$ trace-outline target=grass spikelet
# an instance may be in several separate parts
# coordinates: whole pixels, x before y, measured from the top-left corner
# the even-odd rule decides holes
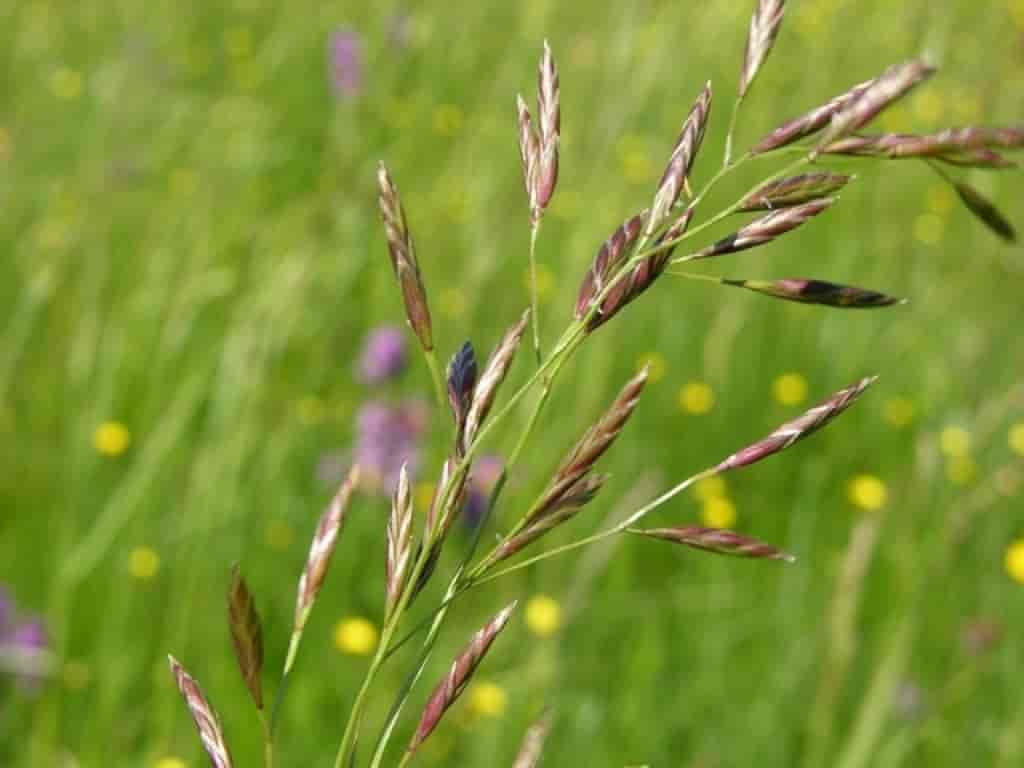
[[[517,351],[530,316],[530,310],[526,309],[517,324],[508,329],[492,353],[474,389],[473,396],[466,418],[462,450],[465,451],[475,438],[477,433],[485,420],[494,402],[498,389],[504,380]]]
[[[539,148],[535,198],[536,202],[535,221],[539,221],[540,216],[547,207],[553,194],[557,182],[559,165],[560,121],[560,92],[559,77],[549,44],[545,41],[538,69],[538,132]]]
[[[239,565],[235,564],[231,572],[231,579],[227,595],[229,623],[233,646],[243,680],[258,710],[263,710],[263,701],[261,679],[264,658],[263,651],[262,625],[253,597],[240,573]]]
[[[539,173],[540,157],[539,137],[533,126],[528,106],[521,95],[517,95],[517,117],[519,148],[524,182],[530,213],[531,223],[535,221],[537,177]]]
[[[393,268],[402,293],[408,321],[425,352],[433,351],[432,327],[426,292],[416,257],[412,238],[397,188],[384,164],[380,163],[378,171],[379,196],[378,200],[385,230],[385,234]]]
[[[539,764],[546,739],[552,724],[552,713],[548,709],[526,730],[520,749],[511,768],[534,768]]]
[[[629,529],[630,533],[647,537],[660,539],[719,554],[747,558],[779,560],[791,563],[797,560],[794,556],[761,541],[727,530],[695,526],[648,529]]]
[[[463,440],[468,414],[472,403],[478,372],[474,349],[469,341],[466,341],[448,364],[446,379],[448,400],[451,407],[456,428],[456,446],[461,455],[463,448]]]
[[[968,209],[992,231],[1007,242],[1016,242],[1017,236],[1014,228],[1007,218],[1000,212],[996,206],[973,187],[964,182],[955,182],[954,186],[961,200]]]
[[[810,219],[827,209],[834,203],[835,198],[826,197],[781,210],[757,219],[741,228],[736,232],[703,249],[690,258],[706,258],[724,254],[737,252],[770,242],[783,234],[800,226]]]
[[[930,158],[953,165],[984,168],[1015,168],[1016,164],[980,143],[981,139],[974,133],[974,129],[964,129],[956,131],[946,131],[929,135],[905,134],[882,134],[849,136],[832,142],[822,148],[820,153],[867,157],[880,157],[890,159],[907,159]]]
[[[711,109],[712,97],[711,83],[708,81],[692,107],[682,126],[680,133],[656,192],[647,221],[646,234],[650,236],[670,213],[686,183],[694,161],[702,143]]]
[[[577,320],[581,320],[587,315],[593,301],[605,288],[626,260],[632,248],[642,231],[647,211],[643,211],[627,219],[601,246],[593,263],[581,283],[576,304],[575,315]]]
[[[759,0],[751,18],[738,89],[740,99],[744,98],[753,81],[772,48],[777,37],[784,13],[784,0]]]
[[[358,482],[359,474],[358,465],[354,465],[332,500],[321,516],[316,529],[304,569],[298,584],[293,633],[285,667],[286,676],[294,660],[305,624],[325,579],[352,495]]]
[[[877,78],[855,98],[851,100],[832,115],[830,124],[819,141],[819,149],[826,146],[834,141],[858,130],[867,124],[888,106],[908,93],[917,85],[932,75],[937,70],[920,60],[913,60],[908,62],[891,66]]]
[[[772,210],[790,207],[834,194],[843,188],[853,177],[849,175],[827,172],[802,174],[765,183],[753,192],[744,197],[737,207],[737,212],[749,212],[763,210]]]
[[[759,154],[783,147],[816,133],[828,125],[831,117],[861,95],[874,81],[870,80],[856,85],[849,90],[826,103],[788,121],[774,130],[758,142],[751,150],[751,154]]]
[[[214,768],[232,768],[232,758],[223,734],[222,726],[214,710],[206,698],[200,686],[186,671],[177,659],[169,655],[168,659],[171,671],[177,686],[185,701],[197,729],[203,746]]]
[[[465,689],[476,669],[488,652],[495,639],[504,628],[516,606],[514,602],[501,611],[473,636],[470,641],[453,662],[447,673],[434,690],[428,700],[418,725],[407,749],[408,754],[414,753],[436,728],[443,716]]]
[[[769,281],[730,279],[722,279],[723,284],[742,288],[780,299],[797,302],[822,305],[838,308],[857,309],[867,309],[883,307],[907,302],[906,300],[862,288],[812,279],[792,278]]]
[[[825,400],[796,418],[783,424],[765,438],[736,452],[717,465],[715,472],[721,472],[750,465],[790,447],[823,427],[847,408],[875,381],[877,377],[866,377],[853,385],[837,392]]]
[[[385,621],[390,616],[401,596],[410,562],[412,534],[413,510],[412,498],[408,476],[407,468],[404,464],[400,470],[399,479],[392,500],[392,508],[386,532],[387,546],[385,574],[386,583]]]

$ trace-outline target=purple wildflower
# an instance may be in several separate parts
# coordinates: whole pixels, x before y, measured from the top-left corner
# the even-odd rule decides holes
[[[49,657],[45,628],[41,620],[36,618],[17,619],[14,603],[6,589],[0,586],[0,674],[12,674],[21,687],[30,688],[46,675]]]
[[[363,82],[363,58],[362,43],[359,37],[352,29],[340,28],[331,35],[329,46],[329,72],[330,84],[338,96],[348,99],[354,98],[361,91]]]
[[[409,475],[415,475],[419,460],[419,439],[425,428],[428,410],[421,400],[405,400],[400,405],[392,405],[379,401],[369,401],[360,408],[357,417],[357,432],[352,459],[359,464],[367,487],[390,496],[397,485],[402,465],[407,463]]]
[[[480,523],[486,513],[489,496],[503,469],[503,463],[500,457],[493,455],[486,455],[481,457],[474,462],[466,501],[463,512],[463,521],[468,528],[474,528]]]
[[[381,326],[370,331],[366,338],[358,365],[358,376],[365,384],[376,384],[397,376],[405,369],[406,359],[405,337],[401,330],[392,326]]]

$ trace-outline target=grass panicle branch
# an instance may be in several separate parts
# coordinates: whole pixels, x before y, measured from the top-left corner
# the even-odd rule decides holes
[[[444,678],[439,683],[429,698],[423,712],[419,723],[407,748],[407,755],[413,754],[435,729],[446,712],[452,706],[462,693],[498,635],[505,627],[516,606],[515,601],[500,612],[475,634],[453,662]]]
[[[216,713],[205,696],[199,684],[190,676],[177,659],[169,655],[168,659],[172,675],[193,720],[204,748],[214,768],[232,768],[233,764],[230,752],[224,736],[222,726]]]
[[[931,158],[951,165],[992,169],[1003,169],[1016,168],[1017,164],[1001,155],[972,135],[973,129],[952,130],[926,135],[898,133],[847,136],[823,146],[820,150],[822,154],[846,155],[860,157],[876,157],[890,159],[908,159]]]
[[[953,182],[953,184],[963,204],[994,233],[1007,242],[1014,243],[1017,239],[1015,228],[1001,211],[975,188],[965,182]]]
[[[241,574],[237,563],[232,569],[227,598],[229,625],[233,647],[243,680],[258,710],[263,710],[263,698],[261,677],[264,661],[262,624],[252,595]]]
[[[795,557],[773,546],[749,537],[727,530],[696,526],[687,526],[651,529],[629,529],[629,533],[668,541],[713,553],[745,558],[780,560],[791,563],[796,561]]]
[[[798,417],[781,425],[767,437],[736,452],[718,464],[715,471],[722,472],[750,465],[781,451],[819,430],[844,411],[878,378],[868,377],[862,379],[855,384],[839,391]]]

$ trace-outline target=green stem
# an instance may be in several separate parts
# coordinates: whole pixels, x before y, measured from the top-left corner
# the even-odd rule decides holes
[[[434,350],[432,349],[424,352],[426,360],[430,373],[437,401],[442,411],[446,408],[446,401],[445,390],[442,384],[443,380]]]
[[[529,257],[530,273],[531,319],[534,347],[537,364],[540,365],[542,361],[542,355],[540,347],[538,302],[537,276],[535,252],[540,223],[539,220],[531,225]]]
[[[741,95],[736,98],[734,103],[728,127],[725,144],[725,150],[723,164],[723,168],[728,168],[730,165],[733,142],[733,138],[739,111],[744,97]]]
[[[273,743],[272,734],[270,728],[270,724],[263,709],[258,709],[258,715],[264,739],[264,752],[265,768],[273,768]]]

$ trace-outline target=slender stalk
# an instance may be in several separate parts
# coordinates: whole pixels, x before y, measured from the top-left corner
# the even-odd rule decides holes
[[[445,391],[442,383],[443,379],[441,373],[434,350],[429,350],[424,353],[431,377],[436,398],[440,407],[443,411],[447,406]]]
[[[257,710],[264,741],[264,758],[265,768],[273,768],[273,740],[269,722],[263,709]]]
[[[729,168],[731,161],[732,150],[733,144],[733,138],[739,111],[743,100],[743,96],[739,95],[734,102],[726,136],[723,168]]]
[[[537,277],[535,250],[540,224],[538,220],[531,225],[529,257],[530,270],[531,318],[535,354],[538,366],[542,363],[542,354],[540,346],[538,300]]]

